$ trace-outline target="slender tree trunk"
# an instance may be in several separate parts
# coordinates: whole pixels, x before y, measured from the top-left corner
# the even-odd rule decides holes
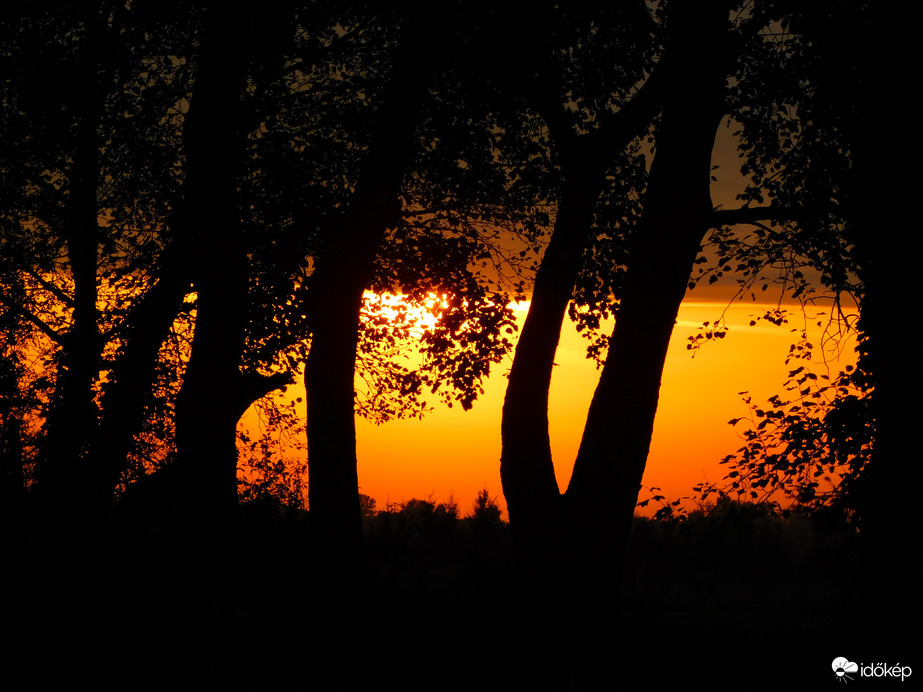
[[[152,386],[155,374],[155,365],[160,348],[191,284],[186,247],[175,241],[163,252],[158,273],[160,277],[133,307],[118,335],[123,344],[121,352],[111,367],[110,383],[102,400],[103,415],[92,445],[87,467],[86,491],[96,506],[105,507],[111,503],[114,489],[126,467],[126,461],[135,436],[143,428],[145,408],[152,398]]]
[[[574,149],[565,159],[569,164],[564,172],[564,186],[555,221],[554,230],[536,277],[529,310],[517,346],[504,401],[502,420],[501,480],[521,559],[530,562],[548,555],[547,542],[554,533],[560,493],[555,476],[549,435],[548,398],[555,355],[565,314],[583,259],[583,253],[593,221],[596,202],[601,190],[605,169],[594,138],[573,136],[567,145]]]
[[[84,15],[84,37],[81,58],[81,84],[79,100],[75,105],[77,133],[64,217],[64,235],[73,283],[73,308],[70,327],[63,338],[53,403],[46,424],[39,474],[39,480],[43,495],[50,505],[65,511],[64,505],[76,501],[74,490],[82,455],[98,419],[93,388],[99,372],[101,342],[97,322],[97,279],[99,234],[97,197],[99,138],[97,133],[103,108],[103,94],[99,80],[101,49],[101,34],[97,9],[90,9]]]
[[[591,688],[607,679],[601,663],[611,642],[622,555],[649,446],[664,359],[675,319],[712,210],[709,191],[711,156],[715,132],[725,110],[723,94],[727,66],[723,35],[727,14],[717,9],[699,14],[691,5],[671,8],[670,69],[661,72],[669,85],[657,138],[657,150],[644,201],[643,217],[630,245],[629,263],[606,363],[590,411],[572,479],[563,501],[550,506],[545,498],[555,494],[547,489],[554,481],[547,436],[547,390],[557,337],[579,264],[568,277],[558,277],[555,301],[548,300],[537,282],[529,317],[538,308],[544,317],[543,331],[523,329],[515,360],[532,354],[520,364],[514,363],[504,409],[502,478],[517,542],[522,540],[521,518],[530,512],[551,511],[552,516],[530,541],[531,567],[546,570],[538,583],[549,588],[535,607],[550,611],[549,628],[569,632],[565,643],[553,631],[549,634],[566,648],[571,683]],[[545,533],[546,559],[536,558],[542,538]],[[555,246],[553,240],[543,261],[543,268]],[[546,342],[541,348],[529,342],[532,338]],[[537,500],[547,504],[528,506]],[[517,413],[519,406],[530,413]],[[537,438],[528,446],[527,437]]]
[[[574,653],[585,661],[586,680],[593,682],[603,671],[594,663],[612,641],[592,633],[614,621],[623,561],[637,497],[649,449],[665,359],[677,313],[712,213],[710,190],[711,157],[717,128],[726,110],[723,91],[727,69],[722,15],[703,13],[683,26],[697,44],[691,47],[664,110],[657,136],[657,148],[645,196],[643,218],[629,246],[629,263],[606,359],[588,414],[571,481],[565,496],[565,517],[570,541],[564,562],[572,572],[563,578],[582,629],[574,641]]]
[[[563,188],[551,239],[545,251],[533,288],[530,306],[517,346],[505,396],[502,418],[501,478],[521,561],[542,563],[549,558],[548,542],[562,530],[556,516],[560,492],[555,478],[548,427],[548,397],[555,356],[565,315],[581,267],[609,157],[625,148],[647,125],[660,107],[663,90],[668,87],[672,61],[668,56],[630,103],[593,133],[581,136],[557,128],[555,139],[563,169]]]
[[[657,154],[651,172],[643,219],[630,246],[630,260],[606,359],[590,408],[567,494],[568,511],[585,527],[578,533],[589,541],[587,554],[602,554],[610,551],[598,542],[614,535],[627,536],[649,448],[665,359],[678,310],[704,236],[709,227],[712,208],[709,189],[711,157],[716,129],[724,113],[721,85],[698,78],[699,88],[685,95],[696,97],[697,108],[691,113],[684,99],[667,105],[657,140]]]
[[[417,16],[405,27],[394,70],[381,100],[367,157],[359,173],[355,195],[343,217],[326,229],[310,286],[312,339],[305,372],[309,474],[309,503],[314,529],[322,550],[334,559],[343,562],[345,568],[362,553],[362,531],[358,492],[354,398],[355,361],[362,296],[371,281],[375,257],[388,229],[399,223],[401,211],[400,193],[405,172],[416,149],[414,136],[433,61],[440,55],[437,33],[425,16]]]

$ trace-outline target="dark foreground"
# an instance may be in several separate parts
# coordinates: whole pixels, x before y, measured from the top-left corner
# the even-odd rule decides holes
[[[309,517],[266,503],[247,506],[231,526],[191,532],[150,523],[82,530],[70,525],[39,539],[28,526],[4,535],[4,628],[13,641],[5,646],[1,687],[15,690],[47,683],[93,689],[155,690],[193,687],[251,689],[386,689],[487,690],[561,687],[570,663],[535,626],[542,603],[524,603],[513,566],[508,525],[493,519],[459,519],[424,502],[367,520],[368,569],[361,579],[331,581],[311,559]],[[805,520],[782,521],[745,506],[675,525],[637,521],[622,592],[622,620],[597,636],[605,638],[607,689],[665,689],[679,687],[726,689],[778,689],[780,685],[821,686],[836,682],[829,663],[839,656],[878,661],[897,655],[888,632],[875,632],[853,607],[861,597],[861,546],[854,535]]]

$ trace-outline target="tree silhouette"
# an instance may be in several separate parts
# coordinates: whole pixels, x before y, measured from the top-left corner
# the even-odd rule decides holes
[[[749,409],[749,416],[730,420],[734,427],[744,421],[742,434],[745,444],[736,454],[725,458],[729,471],[723,484],[702,484],[695,488],[704,501],[715,492],[748,501],[773,503],[780,508],[779,499],[793,501],[798,509],[812,513],[835,510],[841,513],[841,522],[857,525],[861,521],[863,500],[860,491],[854,491],[869,460],[874,432],[874,421],[871,417],[869,377],[850,365],[836,377],[815,373],[809,364],[803,364],[790,371],[785,396],[772,395],[765,406],[756,405],[748,395],[743,398]]]
[[[578,279],[574,260],[552,273],[558,283],[556,303],[542,291],[542,273],[558,259],[556,239],[550,243],[537,279],[529,319],[520,340],[504,408],[502,474],[514,532],[524,558],[538,578],[537,594],[562,593],[582,624],[567,631],[598,632],[611,613],[610,604],[649,446],[664,358],[680,302],[694,274],[699,252],[709,230],[717,227],[719,241],[738,236],[724,226],[744,222],[757,225],[758,250],[735,257],[754,279],[785,250],[821,271],[828,287],[843,291],[855,264],[842,229],[828,153],[841,146],[838,132],[807,119],[815,83],[800,75],[801,93],[788,80],[793,54],[829,67],[837,63],[833,55],[812,47],[810,38],[790,43],[788,8],[772,4],[758,4],[728,18],[732,4],[705,9],[676,1],[654,12],[658,29],[664,31],[663,54],[642,87],[612,119],[628,118],[633,107],[654,93],[654,154],[638,214],[622,216],[620,267],[595,265],[603,280]],[[597,342],[596,355],[604,364],[567,492],[560,496],[555,480],[547,432],[547,392],[561,317],[573,292],[577,300],[571,314],[590,327],[607,311],[616,317],[612,335]],[[740,122],[744,169],[752,183],[741,198],[746,204],[742,209],[713,211],[709,193],[712,148],[719,122],[728,115]],[[597,639],[578,641],[575,652],[589,652],[584,668],[592,676],[592,659],[600,659]],[[591,219],[598,192],[585,186],[584,219]],[[562,197],[557,224],[571,223]],[[605,131],[605,119],[597,117],[593,136]],[[543,309],[556,318],[540,324]],[[792,288],[796,295],[805,289],[803,283]],[[591,260],[599,255],[596,248],[587,253]],[[794,143],[803,126],[804,139]]]
[[[423,413],[428,395],[470,408],[488,371],[512,346],[511,298],[525,298],[532,270],[531,307],[513,361],[503,413],[501,470],[530,617],[518,644],[527,651],[546,630],[565,633],[569,682],[590,687],[600,680],[625,545],[650,442],[665,354],[681,300],[690,283],[739,271],[746,291],[772,266],[797,258],[786,270],[798,298],[810,291],[803,267],[819,272],[824,288],[857,294],[862,312],[861,371],[873,388],[862,405],[875,421],[874,447],[854,479],[865,500],[862,529],[881,540],[876,583],[911,573],[896,548],[912,539],[912,502],[888,505],[898,484],[915,480],[911,409],[903,405],[901,299],[912,293],[912,251],[896,254],[880,226],[909,227],[918,151],[901,139],[916,130],[886,48],[895,44],[909,64],[909,28],[886,31],[887,16],[861,3],[654,3],[454,3],[439,9],[423,3],[151,2],[146,0],[2,9],[5,76],[0,88],[0,289],[0,441],[3,502],[16,515],[28,484],[53,520],[88,511],[106,517],[117,487],[126,513],[133,500],[199,520],[229,517],[238,505],[238,420],[250,404],[305,372],[311,527],[327,581],[351,589],[364,542],[353,422],[356,412],[377,420]],[[602,367],[569,487],[561,494],[555,479],[548,429],[548,392],[561,325],[567,313],[591,336],[591,351]],[[725,117],[736,126],[747,184],[740,209],[713,209],[710,176],[716,129]],[[420,336],[406,306],[434,305],[435,324]],[[486,492],[479,497],[479,522],[498,535],[499,515]],[[396,358],[411,340],[420,340],[421,366],[406,367]],[[387,292],[407,298],[393,319],[384,307]],[[795,416],[785,434],[817,429]],[[260,488],[280,481],[264,463]],[[261,438],[250,449],[266,461],[268,444]],[[435,517],[439,510],[420,502],[409,509]],[[291,425],[291,417],[275,411],[272,425]],[[604,319],[615,316],[612,334],[599,333]],[[718,262],[706,269],[705,243]],[[356,393],[357,372],[369,391]]]
[[[388,228],[397,224],[401,208],[399,194],[412,148],[420,104],[427,85],[428,67],[419,61],[420,50],[435,51],[434,30],[425,17],[411,16],[403,26],[397,55],[381,96],[381,104],[370,138],[368,154],[360,169],[354,198],[338,223],[325,230],[311,291],[312,342],[306,363],[310,492],[312,511],[320,533],[329,535],[329,544],[343,550],[361,544],[361,521],[355,510],[358,502],[358,480],[356,472],[353,381],[362,296],[371,281],[375,256]]]
[[[768,137],[753,137],[757,147],[784,162],[786,175],[765,186],[770,194],[784,203],[809,204],[816,198],[837,200],[832,223],[801,224],[802,238],[794,242],[809,246],[824,274],[824,282],[836,290],[850,289],[859,305],[859,369],[853,376],[866,394],[859,400],[847,391],[821,420],[820,434],[838,434],[850,446],[867,439],[867,425],[874,427],[870,443],[865,445],[864,466],[852,469],[847,486],[871,555],[867,564],[868,593],[891,599],[891,606],[869,608],[869,630],[896,632],[896,612],[920,606],[918,601],[909,601],[911,568],[905,562],[901,546],[911,539],[917,520],[911,504],[894,500],[894,489],[919,482],[919,466],[913,463],[913,407],[907,405],[908,392],[897,355],[904,344],[902,306],[913,289],[914,261],[920,255],[916,237],[909,233],[901,244],[902,252],[894,252],[892,231],[909,225],[913,193],[919,179],[920,140],[910,122],[913,112],[893,66],[910,59],[912,40],[902,27],[893,26],[870,3],[821,3],[809,9],[782,5],[795,42],[789,45],[790,70],[785,75],[800,82],[785,81],[785,93],[798,98],[798,114],[777,108],[776,121],[787,121],[789,132],[797,131],[798,143],[791,147],[791,136],[775,139],[775,149],[766,146]],[[772,114],[754,109],[754,133],[771,133]],[[805,419],[800,415],[786,435],[798,436]]]
[[[38,477],[53,506],[80,497],[81,469],[92,444],[100,412],[95,398],[103,363],[109,361],[128,306],[146,281],[144,269],[161,242],[156,227],[157,202],[151,202],[150,192],[170,190],[171,182],[165,171],[148,169],[170,149],[169,126],[145,110],[144,97],[151,93],[170,96],[171,89],[155,78],[148,93],[142,89],[144,68],[133,61],[148,47],[164,39],[159,31],[126,48],[113,37],[121,30],[136,38],[135,16],[118,7],[88,6],[76,12],[50,5],[37,15],[12,18],[6,24],[16,62],[8,88],[7,125],[21,135],[11,139],[4,153],[4,170],[12,184],[5,211],[4,258],[12,272],[25,278],[23,302],[6,306],[25,317],[43,337],[42,349],[56,362],[49,404],[38,411],[45,420],[40,448]],[[60,91],[46,81],[53,76],[63,77],[68,87]],[[146,137],[126,147],[125,138],[141,130]],[[115,84],[129,85],[124,93],[114,89]],[[38,60],[25,47],[35,48],[37,40]],[[144,161],[130,167],[128,161]]]
[[[507,138],[470,79],[483,68],[464,51],[487,19],[459,13],[453,26],[446,15],[411,3],[388,19],[397,35],[397,46],[384,75],[355,176],[355,194],[335,217],[316,226],[319,246],[307,307],[313,336],[306,363],[311,510],[318,529],[338,554],[361,543],[361,526],[355,512],[357,490],[354,422],[356,353],[362,292],[373,286],[384,291],[402,290],[419,302],[428,292],[445,294],[434,329],[423,335],[424,369],[403,380],[412,395],[426,387],[435,394],[446,381],[463,407],[469,409],[490,366],[509,349],[513,322],[502,287],[504,271],[513,273],[513,291],[521,292],[520,263],[528,251],[513,259],[505,255],[492,224],[515,228],[527,242],[537,229],[521,227],[520,219],[532,210],[535,197],[502,166],[483,164],[523,145],[519,132]],[[471,136],[490,137],[493,147],[471,146]],[[484,277],[487,266],[502,276]],[[370,350],[361,346],[360,357]]]
[[[246,125],[242,95],[256,51],[269,51],[277,44],[259,45],[260,39],[268,42],[278,38],[261,23],[286,20],[273,14],[271,6],[256,14],[249,3],[214,3],[206,7],[193,94],[183,129],[186,177],[183,188],[186,228],[192,285],[196,292],[196,328],[176,407],[177,466],[184,475],[179,486],[196,498],[196,504],[206,512],[234,506],[237,500],[237,469],[236,425],[250,404],[287,380],[284,374],[270,377],[241,367],[246,328],[249,276],[247,252],[241,220],[238,181],[243,168],[242,130]],[[280,56],[270,55],[263,58],[278,61]]]
[[[492,218],[515,219],[488,191],[485,180],[471,178],[461,187],[447,174],[467,137],[447,136],[456,117],[451,89],[440,92],[440,102],[418,78],[435,68],[418,57],[437,40],[433,21],[412,8],[318,7],[303,13],[286,4],[266,6],[258,14],[247,3],[173,9],[139,4],[88,7],[76,13],[49,6],[47,12],[12,16],[5,24],[15,77],[4,86],[11,108],[5,111],[5,126],[29,136],[9,139],[3,156],[7,188],[4,239],[4,315],[12,329],[36,335],[58,374],[40,383],[51,393],[48,406],[34,409],[41,430],[36,485],[64,515],[74,502],[105,509],[116,486],[169,461],[161,500],[196,507],[206,515],[236,498],[235,423],[253,400],[288,380],[306,357],[321,361],[307,376],[323,382],[307,387],[315,420],[338,410],[337,424],[321,425],[310,437],[319,450],[336,447],[335,477],[354,452],[348,429],[352,427],[356,340],[362,372],[372,385],[360,412],[382,418],[423,410],[426,388],[469,408],[489,367],[510,347],[508,299],[496,292],[498,283],[478,281],[472,264],[506,261],[498,258]],[[394,362],[391,345],[408,338],[412,324],[388,325],[361,299],[365,288],[406,292],[419,305],[443,293],[436,326],[424,335],[424,366],[411,371]],[[48,102],[53,89],[36,90],[52,71],[42,61],[28,63],[27,47],[40,34],[43,57],[84,76],[72,100],[56,112]],[[356,489],[325,491],[323,460],[331,454],[312,454],[319,496],[343,498]],[[158,459],[128,461],[142,436],[154,436]],[[355,539],[355,501],[338,511]],[[422,167],[409,174],[411,161],[431,136]],[[493,167],[494,186],[506,184],[505,168]],[[349,312],[336,308],[351,281]],[[10,357],[21,358],[24,338],[16,338]],[[325,499],[315,500],[318,521],[324,516]],[[74,133],[64,144],[52,135]],[[81,222],[70,210],[82,204]],[[192,340],[176,330],[187,324]]]

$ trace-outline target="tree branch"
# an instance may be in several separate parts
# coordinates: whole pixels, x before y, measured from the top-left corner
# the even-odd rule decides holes
[[[53,295],[70,308],[74,307],[74,299],[55,285],[43,278],[32,268],[27,268],[25,271],[42,287]]]
[[[712,211],[711,223],[712,227],[726,226],[740,224],[754,224],[758,222],[782,222],[799,220],[818,214],[820,210],[809,210],[801,208],[788,208],[776,206],[766,207],[745,207],[727,210],[716,210]]]
[[[2,294],[0,294],[0,302],[16,314],[21,316],[34,325],[51,340],[58,345],[64,347],[66,339],[65,336],[56,331],[38,317],[23,307],[8,299]]]
[[[241,416],[252,403],[265,396],[276,389],[294,383],[294,376],[288,372],[265,375],[252,370],[242,373],[237,390],[238,401],[237,401]]]

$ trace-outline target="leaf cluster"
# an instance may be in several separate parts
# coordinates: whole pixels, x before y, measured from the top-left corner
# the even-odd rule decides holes
[[[860,482],[872,451],[875,427],[870,408],[871,392],[862,383],[862,376],[850,365],[836,377],[816,373],[805,363],[790,371],[785,387],[788,396],[774,395],[767,402],[768,406],[757,406],[745,392],[743,398],[749,415],[729,421],[732,426],[745,425],[741,434],[745,445],[722,461],[730,469],[721,485],[702,483],[694,489],[703,501],[712,494],[734,496],[741,500],[774,503],[787,509],[789,503],[809,513],[832,507],[847,511],[857,520],[861,513],[861,495],[852,491]]]

